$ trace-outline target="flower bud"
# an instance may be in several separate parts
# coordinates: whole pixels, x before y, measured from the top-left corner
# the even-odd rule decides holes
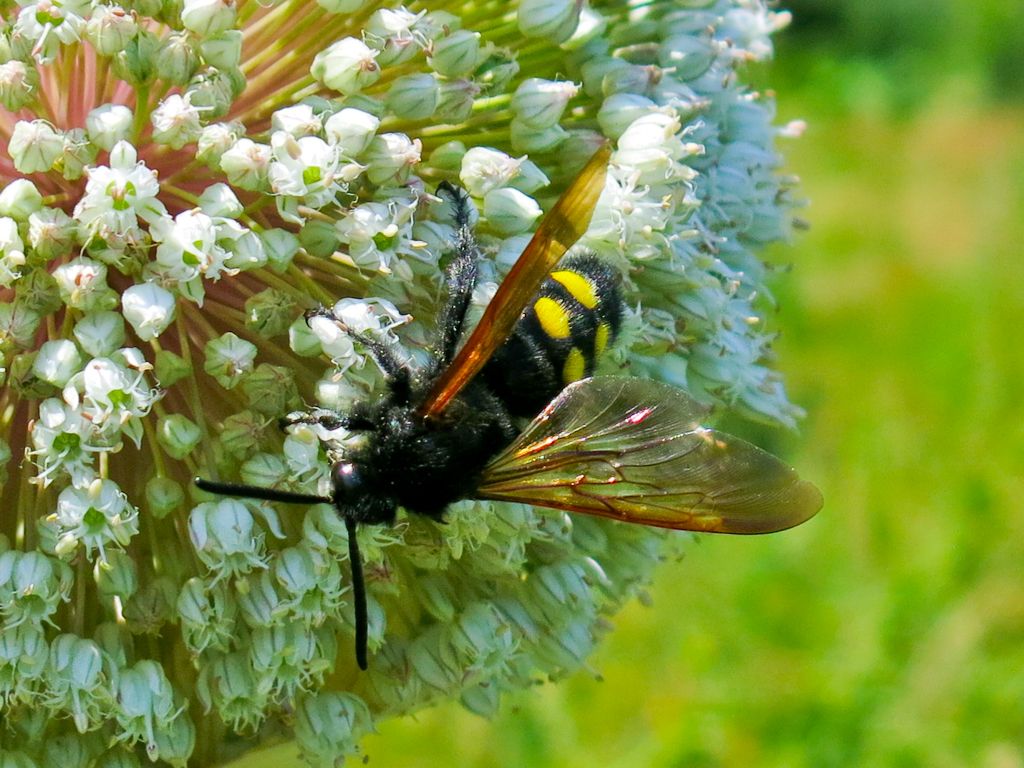
[[[518,173],[522,161],[513,158],[498,150],[486,147],[472,147],[464,154],[459,176],[462,184],[472,197],[482,198],[492,190],[507,185]]]
[[[597,118],[603,133],[610,138],[618,139],[633,122],[639,118],[658,110],[657,105],[650,99],[635,93],[617,93],[609,96],[605,99],[598,113]]]
[[[487,193],[484,198],[483,214],[490,226],[503,235],[511,235],[527,231],[543,212],[535,200],[517,189],[509,188],[501,188]]]
[[[17,60],[8,60],[0,65],[0,104],[11,112],[15,112],[30,102],[38,92],[39,86],[39,73],[31,63]]]
[[[454,124],[468,120],[472,113],[475,101],[481,90],[480,86],[471,80],[466,78],[446,80],[440,84],[437,106],[434,115],[436,121]]]
[[[125,340],[125,326],[123,317],[114,311],[101,310],[88,313],[76,323],[73,333],[80,347],[88,354],[93,357],[105,357],[122,346]]]
[[[658,63],[665,68],[671,68],[675,77],[685,81],[691,81],[703,75],[711,66],[717,55],[717,44],[715,40],[704,35],[676,34],[663,40],[658,50]]]
[[[237,29],[228,29],[213,37],[207,37],[201,40],[199,48],[203,59],[208,65],[226,71],[237,69],[241,60],[243,36],[241,31]]]
[[[234,27],[236,15],[236,4],[230,0],[184,0],[181,12],[181,22],[184,28],[196,33],[201,38],[206,38]]]
[[[213,123],[203,127],[198,138],[196,155],[199,160],[214,168],[219,168],[220,160],[224,153],[232,147],[244,134],[244,128],[236,123]]]
[[[357,94],[380,78],[380,68],[375,59],[376,53],[358,38],[348,37],[336,42],[316,55],[310,71],[314,78],[326,87],[346,95]]]
[[[113,551],[107,554],[106,560],[97,560],[93,570],[94,576],[100,595],[107,599],[117,597],[125,600],[133,595],[138,588],[138,577],[134,561],[129,554],[118,551]]]
[[[202,431],[196,424],[183,415],[173,414],[160,420],[158,426],[157,438],[161,445],[172,458],[180,460],[189,455],[196,447],[202,438]]]
[[[430,117],[434,112],[437,106],[439,97],[439,87],[437,79],[431,74],[423,73],[399,77],[393,82],[387,94],[386,103],[390,111],[397,117],[408,120],[421,120]]]
[[[180,356],[168,350],[161,349],[156,355],[155,362],[155,375],[161,386],[166,388],[171,386],[193,372],[190,364]]]
[[[371,113],[356,108],[344,108],[328,118],[324,125],[324,129],[327,140],[338,147],[345,156],[355,158],[368,148],[380,124],[380,119]]]
[[[220,166],[226,175],[230,183],[245,190],[256,191],[266,187],[268,168],[272,159],[272,152],[270,146],[263,144],[258,144],[247,138],[240,138],[232,147],[222,153],[220,160]]]
[[[435,72],[445,77],[452,78],[467,76],[474,72],[480,59],[480,37],[479,33],[466,30],[456,30],[445,36],[439,37],[433,41],[428,62]]]
[[[85,36],[100,55],[111,56],[126,47],[128,43],[136,34],[138,30],[138,25],[133,14],[118,6],[97,5],[85,26]]]
[[[151,113],[150,118],[153,129],[152,138],[156,143],[168,146],[172,149],[179,150],[187,144],[197,141],[201,130],[201,121],[200,110],[191,103],[190,96],[187,92],[184,97],[179,94],[170,94]]]
[[[82,363],[81,356],[76,345],[71,340],[61,339],[44,342],[41,346],[33,364],[33,372],[42,380],[59,387],[64,386],[74,373],[80,370]]]
[[[181,508],[184,503],[185,497],[184,491],[179,483],[168,477],[154,476],[147,481],[145,488],[145,494],[148,511],[158,520]]]
[[[143,85],[152,81],[156,74],[156,63],[159,55],[160,41],[154,33],[144,27],[140,27],[136,35],[129,40],[123,50],[116,53],[112,59],[114,72],[119,78],[128,82],[135,86]]]
[[[369,709],[364,701],[356,695],[347,693],[326,692],[302,698],[297,705],[295,730],[297,742],[304,759],[312,765],[332,764],[342,756],[355,753],[364,734],[372,730],[373,722]]]
[[[6,183],[5,187],[0,191],[0,216],[7,216],[22,222],[26,221],[32,213],[39,212],[42,207],[42,196],[31,181],[27,179],[16,179]]]
[[[214,584],[228,577],[247,574],[255,568],[264,568],[263,535],[256,528],[252,514],[242,502],[232,499],[226,499],[221,501],[201,503],[192,510],[189,519],[189,533],[199,559],[210,569]]]
[[[299,241],[295,234],[287,230],[276,228],[260,231],[259,236],[263,244],[263,248],[272,269],[280,273],[285,271],[300,247]]]
[[[8,143],[7,150],[19,172],[27,174],[49,170],[60,155],[63,149],[63,139],[60,133],[44,120],[26,121],[22,120],[16,123]]]
[[[154,283],[133,284],[125,290],[121,296],[122,313],[142,341],[149,341],[157,337],[169,326],[175,315],[176,304],[173,294]]]
[[[407,135],[399,133],[386,133],[375,137],[371,142],[364,159],[367,164],[366,175],[370,182],[377,185],[388,183],[404,183],[408,178],[414,166],[420,162],[422,145],[419,139],[412,140]]]
[[[97,146],[88,140],[86,131],[81,128],[72,128],[64,132],[62,153],[56,162],[54,168],[60,171],[65,180],[75,181],[81,178],[85,173],[86,169],[94,164],[99,150]]]
[[[582,0],[523,0],[519,6],[517,18],[520,31],[527,37],[541,37],[557,44],[568,40],[576,30],[583,4]]]
[[[211,376],[225,389],[231,389],[239,383],[244,375],[253,369],[254,360],[257,352],[256,346],[233,333],[229,332],[209,341],[204,348],[205,359],[204,371]]]
[[[293,372],[289,369],[281,366],[275,366],[263,363],[242,379],[242,388],[251,409],[268,417],[272,417],[300,407],[302,402],[299,396]]]
[[[565,129],[556,124],[544,129],[538,129],[521,122],[517,119],[513,119],[510,126],[510,135],[512,146],[517,152],[536,153],[553,152],[565,139],[568,135]]]
[[[578,92],[580,86],[568,81],[551,81],[538,78],[530,78],[521,83],[513,97],[510,106],[517,120],[531,128],[540,129],[550,128],[558,123],[568,103]]]
[[[44,208],[29,215],[28,242],[38,258],[47,261],[51,261],[69,254],[74,243],[76,225],[73,220],[59,208]]]

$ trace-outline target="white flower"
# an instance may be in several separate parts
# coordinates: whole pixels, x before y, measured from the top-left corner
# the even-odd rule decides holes
[[[126,106],[118,104],[104,104],[90,111],[86,118],[86,130],[90,141],[102,149],[109,151],[120,141],[128,140],[132,126],[133,116],[132,110]]]
[[[128,502],[127,498],[113,480],[95,479],[84,487],[68,487],[63,490],[57,499],[57,509],[53,522],[58,538],[57,551],[63,554],[70,553],[79,545],[84,546],[87,557],[92,558],[94,550],[98,552],[100,562],[106,561],[106,549],[111,546],[124,547],[138,531],[138,510]]]
[[[160,189],[156,173],[137,160],[136,150],[124,140],[115,145],[110,154],[110,165],[91,167],[86,170],[88,180],[85,192],[73,211],[85,242],[94,237],[106,240],[112,244],[121,238],[135,235],[139,230],[139,219],[151,223],[166,215],[166,209],[158,197]]]

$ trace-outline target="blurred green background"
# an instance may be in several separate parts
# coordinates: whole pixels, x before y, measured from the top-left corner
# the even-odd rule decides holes
[[[603,681],[588,673],[508,699],[495,722],[484,721],[450,704],[408,721],[386,723],[364,748],[377,766],[519,766],[677,768],[727,766],[956,766],[1024,767],[1024,254],[1024,3],[1019,0],[803,0],[788,2],[796,21],[778,40],[777,62],[753,78],[777,91],[781,121],[802,117],[810,124],[803,138],[782,145],[789,169],[801,177],[811,229],[769,256],[795,269],[779,280],[778,350],[793,398],[810,412],[798,436],[747,426],[744,433],[787,457],[823,489],[827,506],[811,523],[784,535],[752,538],[706,537],[680,561],[663,565],[651,590],[653,606],[630,605],[591,662]]]

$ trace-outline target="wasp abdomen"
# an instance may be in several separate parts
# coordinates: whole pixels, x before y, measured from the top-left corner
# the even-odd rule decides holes
[[[548,276],[537,295],[526,308],[508,340],[494,355],[483,372],[488,386],[506,405],[513,415],[533,417],[568,384],[593,374],[596,359],[616,338],[622,315],[622,300],[616,276],[612,269],[591,254],[570,257]]]

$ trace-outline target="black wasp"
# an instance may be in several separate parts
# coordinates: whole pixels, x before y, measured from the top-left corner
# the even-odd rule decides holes
[[[515,501],[666,528],[729,533],[765,533],[790,528],[812,517],[823,505],[820,492],[777,458],[738,438],[699,426],[706,409],[680,390],[651,380],[627,377],[590,377],[595,357],[615,338],[623,303],[609,269],[591,256],[571,257],[556,273],[550,271],[585,232],[604,183],[610,151],[606,146],[594,156],[557,202],[501,285],[467,342],[458,348],[477,272],[478,251],[469,223],[471,206],[464,191],[443,183],[438,191],[453,203],[457,228],[454,256],[446,271],[448,295],[439,317],[439,336],[429,365],[414,371],[380,341],[351,331],[387,375],[387,393],[344,414],[319,409],[290,416],[286,423],[308,423],[369,433],[365,445],[331,467],[332,496],[328,497],[196,479],[198,487],[212,493],[288,503],[332,503],[347,526],[355,613],[357,663],[367,668],[366,597],[356,533],[358,524],[392,524],[399,507],[440,521],[448,504],[463,498]],[[513,419],[536,416],[520,431]]]

